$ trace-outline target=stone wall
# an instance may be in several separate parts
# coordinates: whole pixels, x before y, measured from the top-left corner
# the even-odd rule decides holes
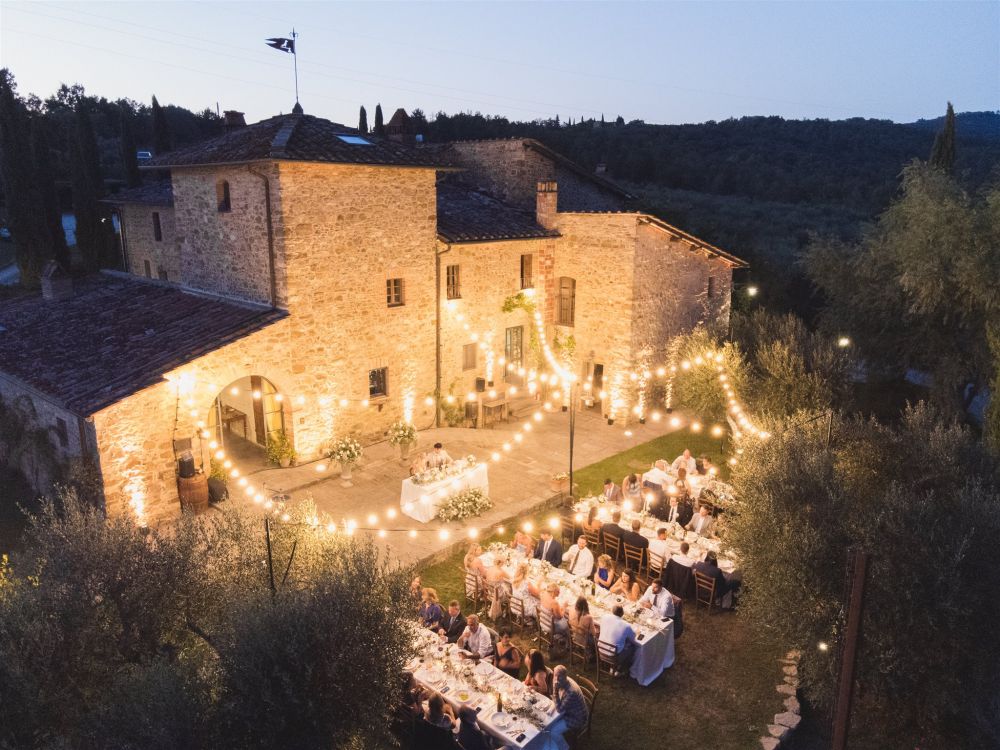
[[[176,282],[180,280],[180,258],[175,229],[174,209],[169,206],[153,206],[138,204],[127,204],[119,207],[120,217],[123,225],[129,273],[140,276],[147,276],[146,263],[150,264],[148,277]],[[161,240],[155,240],[153,213],[159,213],[161,230]]]

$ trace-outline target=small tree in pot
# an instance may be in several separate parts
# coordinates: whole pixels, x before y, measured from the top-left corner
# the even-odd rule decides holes
[[[296,460],[296,452],[292,443],[285,430],[281,429],[275,435],[267,437],[267,456],[269,461],[279,464],[283,468],[287,468]]]

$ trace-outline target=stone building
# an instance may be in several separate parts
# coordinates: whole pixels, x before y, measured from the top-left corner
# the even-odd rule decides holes
[[[636,395],[628,373],[663,356],[670,337],[700,324],[727,321],[732,271],[742,261],[650,215],[630,210],[628,193],[528,138],[430,146],[374,137],[316,117],[292,113],[243,127],[238,118],[223,136],[158,157],[149,167],[170,172],[170,178],[113,196],[121,221],[126,273],[105,273],[79,281],[68,300],[24,295],[0,305],[0,393],[6,400],[31,399],[41,420],[53,427],[64,453],[89,457],[100,469],[108,512],[130,509],[148,524],[177,514],[176,457],[187,446],[204,458],[212,441],[261,446],[283,429],[302,461],[317,457],[333,436],[354,435],[368,442],[381,440],[392,421],[407,420],[424,429],[442,418],[482,426],[492,401],[526,396],[532,371],[543,367],[533,310],[540,312],[546,337],[559,342],[568,367],[595,384],[590,406],[626,420]]]

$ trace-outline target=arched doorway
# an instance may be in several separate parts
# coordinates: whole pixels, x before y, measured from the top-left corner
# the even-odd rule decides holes
[[[206,421],[208,430],[212,436],[224,449],[227,456],[246,471],[254,467],[261,468],[268,466],[266,451],[268,440],[275,438],[283,429],[291,439],[291,417],[286,412],[287,406],[283,395],[271,381],[259,375],[249,375],[232,382],[220,391],[213,403]]]

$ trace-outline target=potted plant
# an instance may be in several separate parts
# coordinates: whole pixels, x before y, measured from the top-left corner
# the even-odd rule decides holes
[[[275,435],[269,435],[267,439],[267,456],[268,460],[279,465],[283,468],[288,468],[296,457],[296,452],[289,437],[284,429],[280,429]]]
[[[550,489],[554,492],[562,493],[567,491],[569,487],[569,477],[568,473],[559,473],[554,475],[550,479]]]
[[[400,458],[405,461],[409,454],[410,449],[417,439],[416,429],[414,425],[400,420],[392,424],[389,429],[389,441],[390,445],[399,446]]]
[[[351,437],[342,437],[333,441],[327,453],[330,460],[338,462],[341,468],[340,476],[345,485],[349,485],[352,476],[353,466],[359,461],[363,454],[363,448],[357,440]]]

